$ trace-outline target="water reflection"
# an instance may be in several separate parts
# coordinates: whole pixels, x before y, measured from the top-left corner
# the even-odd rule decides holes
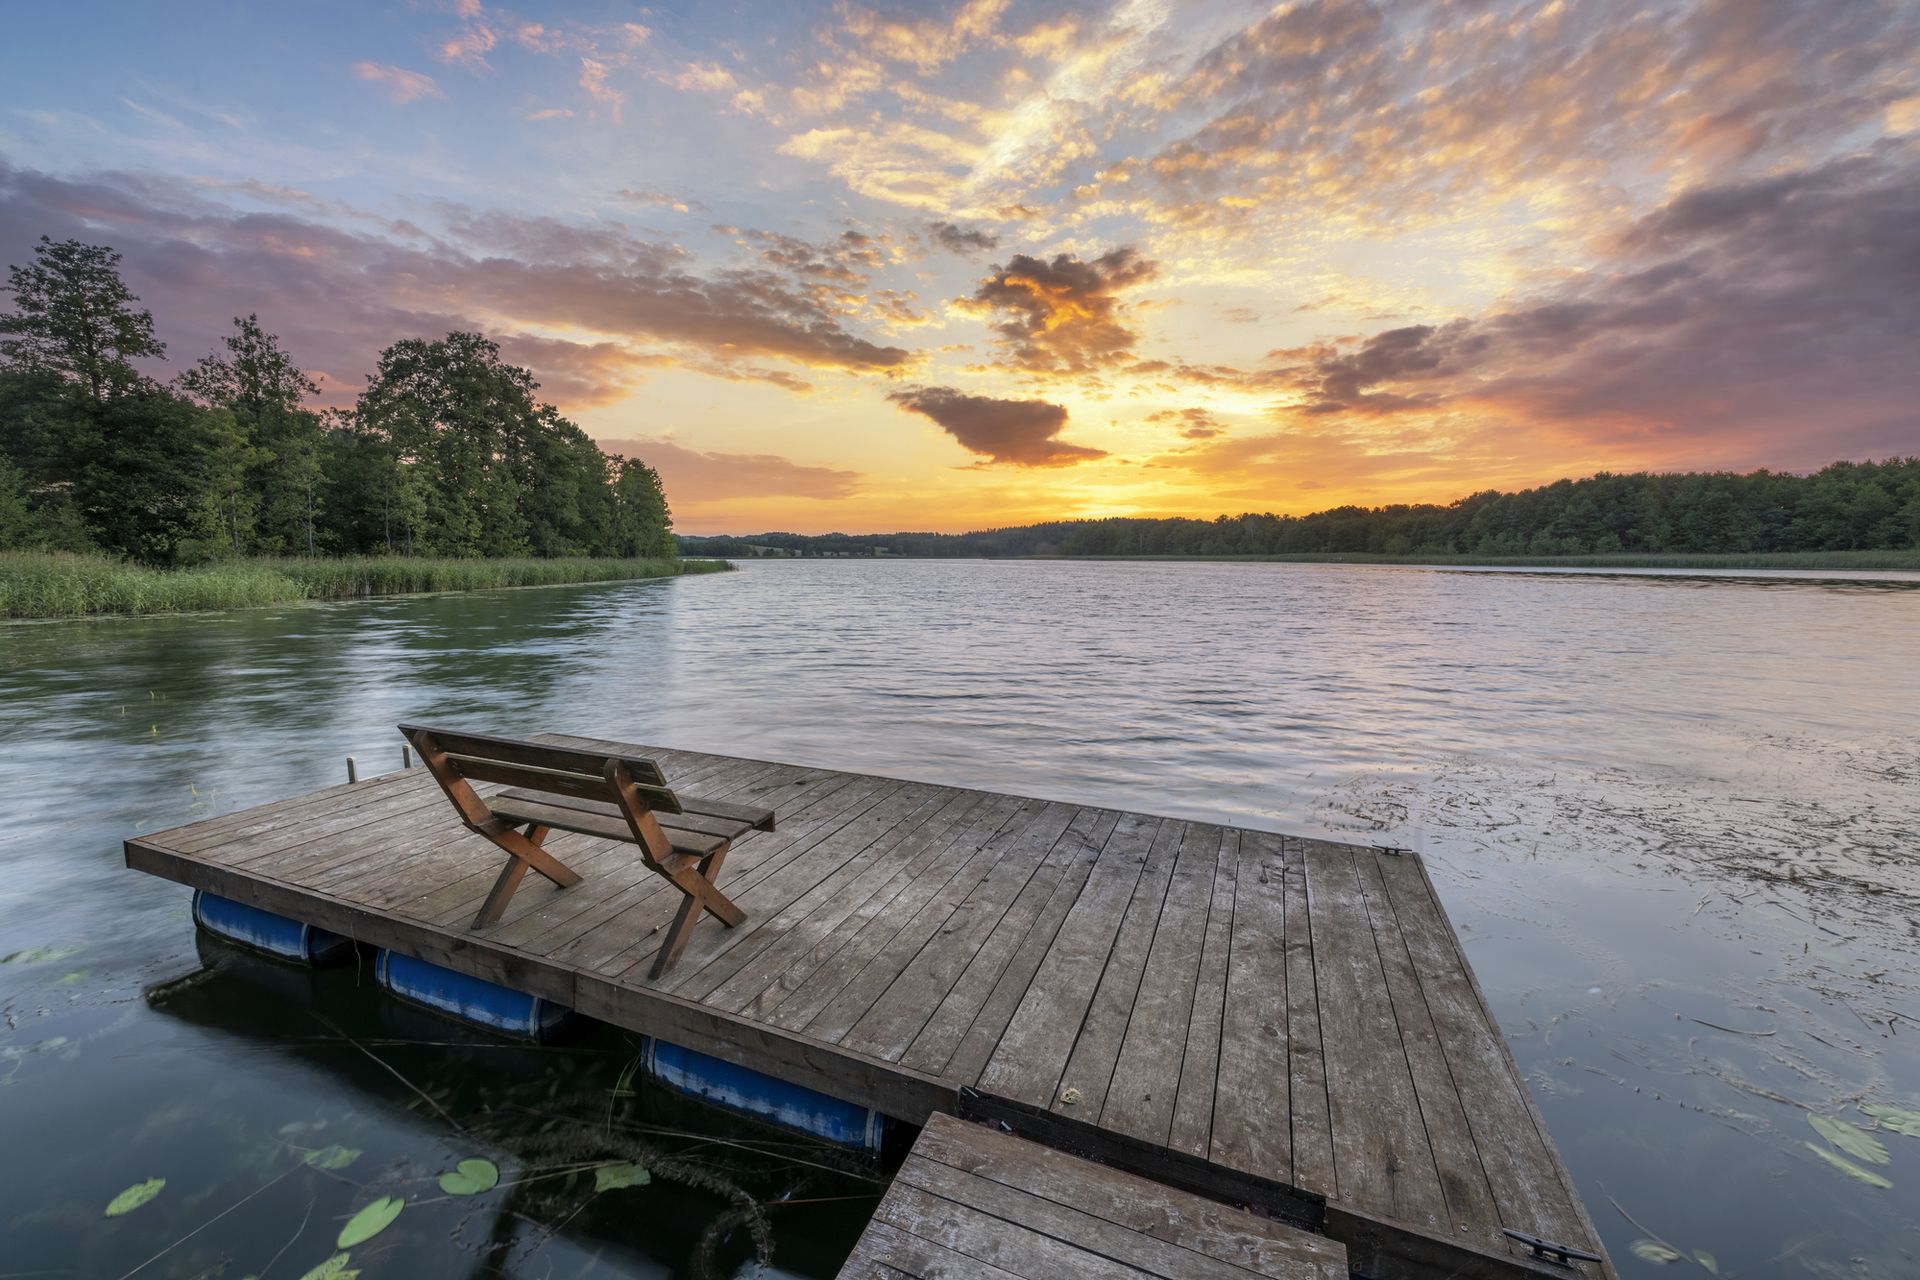
[[[447,1025],[397,1031],[395,1007],[349,972],[263,996],[220,957],[206,977],[179,889],[119,869],[123,836],[340,780],[348,753],[367,771],[398,765],[397,721],[413,718],[580,732],[1422,847],[1543,1112],[1625,1274],[1669,1274],[1629,1252],[1649,1231],[1740,1275],[1920,1275],[1920,1139],[1884,1132],[1887,1190],[1860,1181],[1811,1152],[1813,1113],[1867,1123],[1860,1100],[1920,1109],[1920,977],[1913,958],[1920,820],[1920,595],[1908,586],[1741,577],[1476,573],[1317,565],[796,562],[683,581],[295,607],[246,614],[0,629],[0,725],[9,795],[23,801],[0,847],[0,963],[0,1130],[42,1157],[0,1167],[8,1267],[118,1275],[280,1172],[282,1124],[323,1122],[367,1149],[365,1169],[428,1179],[471,1146],[388,1072],[306,1016],[315,1007],[354,1040],[462,1041]],[[527,1252],[570,1206],[425,1208],[392,1242],[380,1274],[687,1274],[697,1236],[731,1201],[678,1186],[649,1188],[640,1207],[587,1207]],[[486,1118],[488,1150],[529,1163],[553,1100],[602,1119],[627,1057],[622,1044],[550,1054],[485,1047],[390,1045],[401,1073]],[[258,1269],[317,1203],[300,1248],[330,1240],[354,1190],[302,1172],[202,1233],[191,1255]],[[773,1218],[779,1266],[830,1275],[867,1201]],[[123,1186],[163,1173],[168,1194],[103,1230],[98,1209]],[[684,1106],[628,1099],[667,1128],[697,1127]],[[775,1167],[754,1196],[814,1199]],[[319,1258],[289,1250],[273,1274],[295,1276]],[[524,1124],[495,1126],[510,1100]]]

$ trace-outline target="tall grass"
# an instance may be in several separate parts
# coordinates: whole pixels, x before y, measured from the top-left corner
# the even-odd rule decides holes
[[[560,558],[552,559],[440,559],[420,557],[245,560],[177,570],[151,569],[99,556],[32,552],[0,552],[0,618],[37,619],[234,609],[312,600],[332,600],[407,593],[474,590],[655,578],[728,569],[726,561],[701,560]]]

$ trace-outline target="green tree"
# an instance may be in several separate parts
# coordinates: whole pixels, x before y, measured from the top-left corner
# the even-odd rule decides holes
[[[437,342],[408,338],[389,347],[379,356],[376,374],[360,398],[356,413],[362,427],[389,441],[399,461],[415,471],[426,500],[421,550],[455,556],[525,554],[529,549],[522,505],[525,441],[539,429],[532,374],[500,360],[498,346],[480,334],[456,332]]]
[[[676,554],[676,544],[672,536],[670,510],[657,471],[642,461],[614,455],[611,461],[615,470],[612,533],[607,550],[611,554],[624,557],[671,557]]]
[[[101,547],[148,563],[169,565],[209,558],[226,544],[220,498],[231,484],[233,461],[242,449],[242,439],[228,411],[205,409],[149,383],[119,395],[100,409],[94,436],[74,482],[77,505]]]
[[[16,310],[0,315],[0,358],[14,369],[48,374],[77,384],[96,404],[139,389],[143,380],[131,361],[164,355],[165,347],[154,335],[152,312],[134,305],[140,300],[129,291],[118,271],[121,256],[109,247],[89,245],[77,240],[55,242],[42,235],[30,266],[9,266],[9,286]]]
[[[255,550],[276,554],[316,552],[319,507],[321,419],[302,404],[320,389],[252,314],[234,321],[236,332],[222,340],[227,353],[207,356],[180,377],[180,386],[202,403],[229,410],[246,442],[238,488],[226,496],[227,524],[234,551]]]

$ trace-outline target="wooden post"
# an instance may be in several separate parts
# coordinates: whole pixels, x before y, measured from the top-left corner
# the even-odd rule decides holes
[[[402,749],[403,770],[411,769],[413,765],[412,749],[410,745],[402,745]]]
[[[349,784],[353,784],[358,782],[357,770],[357,764],[353,755],[346,758],[347,779]]]

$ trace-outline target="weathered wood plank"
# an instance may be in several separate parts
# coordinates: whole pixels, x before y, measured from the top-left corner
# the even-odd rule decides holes
[[[840,1039],[851,1048],[896,1061],[942,1003],[1016,899],[1036,876],[1058,872],[1060,859],[1055,854],[1077,812],[1073,806],[1051,802],[1019,836],[1007,840],[1004,855],[870,1007]]]
[[[817,944],[777,982],[771,985],[744,1010],[778,1027],[804,1028],[852,983],[860,980],[876,957],[919,919],[922,909],[957,881],[965,880],[994,837],[1008,825],[1021,819],[1028,801],[1012,796],[990,796],[963,825],[934,843],[917,871],[910,876],[904,869],[840,928]]]
[[[1168,1144],[1171,1148],[1204,1157],[1210,1150],[1224,1021],[1227,968],[1230,958],[1241,833],[1225,829],[1222,838],[1199,967],[1194,984],[1193,1005]]]
[[[1345,1252],[1332,1241],[1238,1209],[943,1114],[932,1118],[917,1140],[907,1163],[936,1163],[1075,1210],[1117,1228],[1170,1244],[1255,1275],[1312,1277],[1316,1280],[1345,1280]]]
[[[1285,1036],[1293,1184],[1324,1194],[1333,1193],[1336,1180],[1324,1052],[1320,1031],[1320,999],[1314,965],[1312,932],[1303,848],[1283,839],[1279,857],[1285,897],[1285,976],[1287,995],[1284,1029]]]
[[[1350,855],[1355,866],[1394,1011],[1395,1022],[1409,1062],[1422,1123],[1441,1184],[1447,1215],[1440,1226],[1478,1236],[1485,1247],[1502,1248],[1507,1243],[1497,1230],[1498,1214],[1475,1138],[1462,1107],[1457,1083],[1439,1040],[1400,925],[1382,879],[1379,860],[1395,856],[1353,850]]]
[[[1047,1105],[1094,1119],[1101,1115],[1145,967],[1154,931],[1173,870],[1175,856],[1188,830],[1187,823],[1167,820],[1158,828],[1096,989],[1060,1077],[1060,1090]]]
[[[900,1058],[906,1065],[971,1082],[979,1068],[947,1070],[961,1042],[977,1031],[983,1056],[986,1042],[998,1037],[1019,996],[1009,993],[990,1010],[988,1006],[1010,968],[1015,969],[1021,991],[1083,883],[1119,816],[1111,811],[1084,809],[1077,813],[1037,870],[973,954],[958,979]]]
[[[1225,832],[1216,826],[1191,824],[1182,839],[1103,1108],[1099,1114],[1103,1126],[1166,1146],[1171,1127],[1195,998],[1195,987]]]
[[[1497,1223],[1552,1240],[1596,1250],[1599,1236],[1567,1180],[1511,1056],[1502,1040],[1423,866],[1414,858],[1388,859],[1380,869],[1434,1025],[1449,1064],[1497,1206]]]
[[[1056,1098],[1063,1070],[1103,974],[1117,934],[1163,820],[1133,813],[1121,816],[1115,830],[1042,961],[1006,1029],[979,1076],[980,1089],[1044,1108]]]
[[[1444,1201],[1376,946],[1367,918],[1351,848],[1303,840],[1329,1098],[1338,1200],[1448,1234]]]
[[[950,919],[960,904],[999,863],[1022,834],[1035,825],[1048,807],[1044,801],[1022,801],[1015,814],[980,843],[957,869],[831,998],[802,1025],[809,1034],[837,1043],[891,986]],[[771,1015],[775,1025],[793,1026],[793,1017],[784,1006]]]
[[[916,1280],[1025,1280],[1013,1273],[906,1232],[876,1215],[863,1233],[852,1255],[838,1273],[839,1280],[896,1280],[904,1276]]]
[[[1292,1117],[1288,1073],[1288,974],[1285,959],[1287,926],[1282,837],[1245,831],[1237,848],[1236,885],[1229,934],[1215,1107],[1223,1122],[1214,1126],[1209,1148],[1211,1159],[1229,1166],[1283,1181],[1292,1181]]]

